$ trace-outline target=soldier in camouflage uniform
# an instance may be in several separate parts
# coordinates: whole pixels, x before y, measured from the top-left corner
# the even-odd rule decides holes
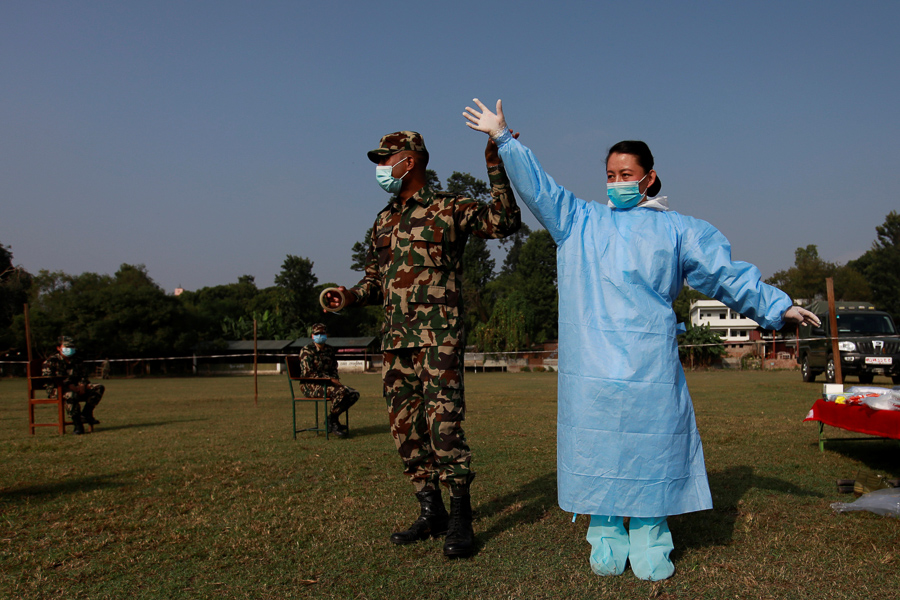
[[[359,392],[340,383],[338,372],[338,365],[335,348],[325,343],[327,336],[326,325],[319,323],[312,326],[313,341],[302,349],[299,356],[301,375],[305,377],[326,377],[332,379],[333,384],[326,387],[331,398],[331,410],[329,416],[329,426],[331,432],[343,438],[348,437],[347,427],[339,423],[339,416],[350,408],[359,398]],[[323,397],[325,390],[323,385],[305,384],[300,387],[306,397]]]
[[[378,165],[375,176],[381,186],[394,196],[378,215],[372,230],[364,278],[352,289],[334,288],[325,293],[324,304],[332,310],[353,304],[383,303],[384,315],[382,336],[384,389],[394,441],[415,489],[422,513],[408,530],[392,534],[392,543],[407,544],[446,533],[444,554],[451,557],[472,555],[474,543],[469,485],[475,476],[470,467],[471,455],[462,426],[465,415],[463,375],[465,337],[461,287],[463,250],[470,234],[485,238],[501,238],[518,231],[522,219],[494,143],[489,143],[486,153],[492,200],[488,203],[437,191],[427,185],[428,154],[420,134],[403,130],[383,137],[378,148],[367,153],[370,160]],[[448,516],[441,497],[440,483],[451,489],[451,510]]]
[[[66,336],[61,336],[59,340],[58,353],[46,359],[42,368],[42,376],[54,378],[54,383],[47,385],[48,398],[55,396],[57,385],[61,385],[63,389],[63,395],[76,435],[84,433],[84,424],[94,425],[99,423],[93,414],[95,408],[103,396],[105,389],[103,385],[91,384],[85,373],[82,362],[74,357],[76,349],[73,340]],[[84,402],[84,409],[79,405]]]

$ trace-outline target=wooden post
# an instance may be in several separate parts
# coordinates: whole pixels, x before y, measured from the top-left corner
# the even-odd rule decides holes
[[[27,302],[24,306],[25,331],[26,335],[26,342],[28,363],[26,367],[26,377],[30,377],[31,375],[30,369],[32,360],[32,349],[30,325],[29,308]]]
[[[833,278],[826,278],[827,294],[827,298],[829,310],[829,319],[834,366],[835,372],[835,383],[843,384],[841,365],[841,359],[839,349],[838,331],[837,326],[833,282]]]
[[[253,322],[254,350],[254,402],[258,407],[258,356],[257,333],[257,321],[255,318]]]

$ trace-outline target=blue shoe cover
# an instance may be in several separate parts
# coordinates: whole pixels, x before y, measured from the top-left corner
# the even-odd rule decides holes
[[[643,580],[656,581],[667,579],[673,575],[675,568],[669,557],[670,553],[674,548],[671,534],[665,517],[649,518],[641,518],[631,517],[629,531],[630,544],[629,557],[632,570],[637,577]]]
[[[624,571],[629,551],[629,541],[622,517],[612,517],[592,515],[586,538],[592,547],[590,558],[590,564],[594,573],[603,576],[621,575]]]

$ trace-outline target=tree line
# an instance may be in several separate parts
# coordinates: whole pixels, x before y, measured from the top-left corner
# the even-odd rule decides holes
[[[325,322],[332,336],[378,336],[382,314],[380,305],[350,309],[337,314],[322,312],[317,299],[322,290],[336,283],[319,283],[311,259],[287,254],[272,287],[258,288],[252,275],[242,275],[236,282],[187,291],[177,296],[167,293],[151,279],[144,265],[122,264],[114,275],[86,272],[78,275],[42,270],[34,275],[14,265],[12,249],[0,244],[0,356],[25,350],[24,304],[28,302],[33,342],[43,353],[52,350],[59,335],[74,335],[84,356],[114,358],[178,356],[221,349],[227,341],[252,339],[254,319],[260,339],[293,339],[309,336],[308,328],[315,322]],[[556,246],[546,229],[533,231],[524,224],[519,232],[499,242],[506,252],[499,269],[485,240],[471,236],[464,250],[463,296],[468,343],[486,352],[519,351],[557,338]],[[871,250],[843,266],[822,260],[815,245],[796,249],[794,265],[766,279],[795,298],[809,301],[825,298],[825,277],[833,277],[836,299],[868,301],[900,318],[900,213],[892,211],[877,229]],[[483,200],[489,199],[489,185],[466,173],[454,172],[446,181],[446,191]],[[369,246],[370,228],[350,249],[351,269],[363,272]],[[672,305],[680,322],[688,322],[690,302],[705,296],[686,287]],[[437,190],[445,189],[434,171],[429,171],[430,184]],[[687,332],[689,340],[707,340],[702,331]]]

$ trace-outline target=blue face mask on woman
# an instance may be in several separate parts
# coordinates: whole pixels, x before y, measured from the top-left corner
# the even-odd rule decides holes
[[[313,341],[317,344],[324,344],[327,339],[327,335],[325,334],[314,334],[313,337]]]
[[[64,357],[71,357],[75,355],[76,351],[76,349],[72,347],[63,347],[61,351]]]
[[[607,192],[609,200],[616,208],[625,209],[633,207],[640,203],[646,197],[646,193],[642,194],[639,190],[639,185],[649,174],[648,174],[638,181],[608,182]]]
[[[376,179],[378,183],[383,189],[389,193],[396,193],[400,188],[402,184],[402,180],[408,172],[399,178],[393,177],[393,168],[398,165],[407,160],[407,157],[390,166],[376,166]]]

